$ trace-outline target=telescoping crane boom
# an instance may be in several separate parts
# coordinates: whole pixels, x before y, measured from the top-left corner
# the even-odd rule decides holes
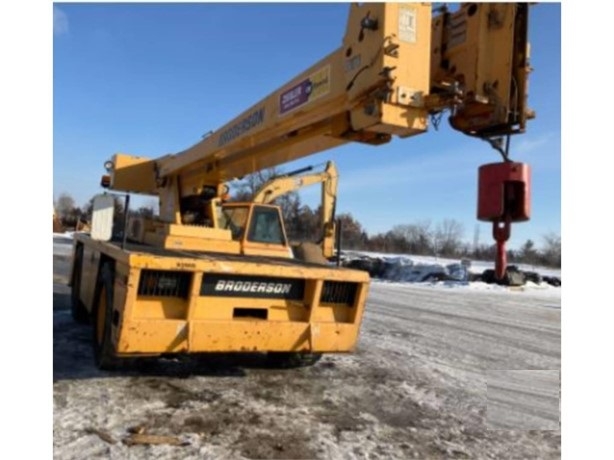
[[[521,3],[464,3],[454,12],[421,3],[352,4],[341,46],[201,141],[184,151],[151,159],[119,153],[106,163],[103,184],[111,190],[159,196],[160,217],[143,222],[131,231],[133,241],[123,245],[82,235],[76,237],[73,273],[73,315],[77,320],[93,319],[95,332],[94,349],[98,366],[111,368],[121,357],[145,354],[214,351],[258,351],[285,358],[312,357],[322,352],[351,351],[355,345],[368,288],[369,278],[361,272],[293,259],[278,208],[266,204],[225,202],[224,196],[230,180],[353,141],[381,147],[394,137],[411,137],[427,131],[429,118],[449,110],[451,126],[459,132],[488,141],[502,153],[505,161],[481,170],[478,218],[493,222],[493,232],[503,246],[511,222],[528,219],[528,174],[524,166],[508,160],[509,135],[522,133],[533,114],[527,107],[528,53],[527,28],[529,6]]]

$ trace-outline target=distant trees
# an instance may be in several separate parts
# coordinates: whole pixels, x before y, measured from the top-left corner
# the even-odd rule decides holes
[[[305,241],[318,242],[322,236],[322,232],[319,208],[315,210],[306,205],[302,205],[298,193],[292,193],[279,198],[276,202],[281,207],[287,234],[290,241]],[[290,196],[290,200],[289,207],[287,201]]]
[[[518,250],[507,250],[508,263],[521,263],[531,265],[536,265],[553,267],[557,268],[561,268],[561,236],[553,232],[542,236],[544,243],[541,249],[537,248],[536,244],[532,239],[528,239],[522,244]],[[477,259],[488,260],[492,259],[495,255],[495,245],[489,247],[481,246],[479,251],[475,251],[473,257]]]
[[[452,219],[445,219],[438,224],[432,236],[433,242],[433,247],[435,254],[449,255],[453,255],[455,256],[459,254],[463,245],[463,241],[464,231],[462,223]]]
[[[341,239],[344,249],[363,249],[367,246],[368,236],[359,222],[349,213],[344,213],[337,216],[337,220],[341,228]]]
[[[541,262],[546,265],[551,266],[557,267],[561,267],[561,239],[560,235],[551,232],[543,236],[544,242],[544,248],[541,254],[542,258]]]
[[[531,264],[535,264],[538,262],[539,256],[537,249],[535,248],[535,244],[532,239],[528,239],[521,247],[518,255],[519,259],[526,263]]]
[[[57,219],[63,228],[68,229],[74,229],[78,227],[81,220],[83,212],[80,208],[76,206],[75,201],[71,195],[65,192],[62,192],[54,203],[54,207]]]
[[[61,193],[58,198],[54,206],[58,215],[62,218],[68,215],[75,207],[75,202],[72,196],[66,193]]]
[[[376,251],[405,253],[417,255],[437,255],[455,257],[461,256],[468,251],[468,247],[463,241],[463,227],[461,223],[452,219],[447,219],[434,226],[428,221],[421,221],[409,224],[399,224],[394,226],[391,231],[378,234],[366,240],[368,249]]]
[[[364,249],[371,251],[389,253],[400,253],[416,255],[430,255],[453,258],[468,258],[476,260],[494,260],[496,253],[496,246],[494,241],[490,244],[478,244],[477,231],[474,232],[473,245],[463,240],[463,224],[449,218],[433,226],[429,220],[410,224],[397,224],[390,231],[366,237]],[[544,244],[541,250],[537,248],[533,240],[529,239],[517,250],[507,250],[508,263],[523,263],[533,265],[542,265],[561,268],[561,237],[554,232],[543,236]]]
[[[453,219],[446,219],[434,224],[429,220],[398,224],[388,231],[369,235],[360,222],[349,213],[343,213],[335,216],[341,227],[341,240],[343,249],[365,250],[377,252],[417,255],[429,255],[453,258],[470,258],[476,260],[493,260],[497,251],[494,242],[490,244],[479,244],[479,227],[475,229],[472,244],[465,242],[463,224]],[[289,241],[306,241],[319,242],[322,237],[322,223],[319,209],[313,209],[301,203],[299,193],[291,192],[279,197],[275,202],[281,209]],[[539,249],[532,239],[528,239],[516,250],[507,250],[508,262],[561,267],[561,238],[559,234],[551,232],[543,236],[543,246]],[[79,222],[90,221],[93,205],[93,198],[82,208],[77,207],[73,198],[67,193],[62,193],[53,204],[56,214],[65,229],[77,228]],[[250,201],[265,182],[281,173],[275,168],[271,168],[245,178],[233,187],[232,200]],[[122,233],[124,221],[124,201],[122,197],[115,195],[114,234]],[[153,217],[155,213],[154,206],[150,205],[129,210],[129,216]]]
[[[433,238],[431,230],[431,221],[420,221],[412,224],[402,224],[394,226],[387,238],[391,246],[395,248],[395,251],[402,250],[400,251],[418,255],[433,254],[432,243]]]
[[[476,260],[493,260],[496,254],[496,247],[494,243],[489,245],[487,244],[478,244],[468,255],[472,258]]]
[[[277,167],[272,167],[247,175],[235,183],[231,185],[231,200],[236,201],[251,201],[264,184],[273,178],[281,174],[281,171]]]

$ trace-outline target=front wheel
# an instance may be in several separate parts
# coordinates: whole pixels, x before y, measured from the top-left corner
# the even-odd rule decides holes
[[[104,370],[112,370],[118,368],[121,361],[116,355],[112,342],[113,314],[113,293],[114,271],[111,263],[105,263],[100,270],[97,288],[98,292],[97,299],[93,314],[93,343],[95,363],[98,368]]]

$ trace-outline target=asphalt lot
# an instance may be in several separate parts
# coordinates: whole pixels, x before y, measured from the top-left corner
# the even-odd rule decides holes
[[[108,458],[155,459],[246,458],[408,458],[441,459],[446,458],[541,459],[560,458],[560,437],[557,395],[560,364],[560,298],[520,292],[465,291],[436,286],[373,282],[358,346],[354,354],[327,356],[311,368],[276,370],[266,368],[258,356],[185,357],[180,359],[146,360],[114,374],[97,370],[92,363],[90,327],[74,324],[70,317],[67,278],[70,261],[66,256],[54,256],[54,459]],[[134,432],[157,437],[157,443],[133,444]]]

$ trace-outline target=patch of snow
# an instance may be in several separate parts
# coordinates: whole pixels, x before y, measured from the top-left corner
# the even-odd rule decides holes
[[[380,259],[394,262],[401,259],[405,265],[438,265],[447,266],[451,264],[461,264],[462,260],[437,257],[433,256],[422,256],[361,251],[348,250],[341,252],[346,255],[346,259],[365,259],[369,258]],[[552,268],[526,264],[519,264],[511,263],[508,265],[516,265],[521,271],[532,271],[540,273],[543,276],[552,276],[561,277],[561,270]],[[494,269],[494,261],[469,260],[470,264],[467,269],[471,273],[480,274],[487,269]]]
[[[81,232],[68,231],[63,233],[53,232],[53,255],[64,256],[71,256],[73,252],[74,235]]]
[[[372,267],[373,271],[369,269],[373,278],[377,278],[392,282],[419,283],[428,283],[432,286],[448,288],[455,287],[463,287],[476,290],[508,290],[525,291],[544,290],[550,292],[554,289],[560,298],[560,287],[554,287],[545,282],[538,284],[528,281],[524,286],[512,288],[479,282],[469,282],[469,275],[481,275],[485,270],[494,269],[494,262],[451,259],[428,256],[419,256],[399,254],[390,254],[362,251],[343,251],[345,264],[355,261],[363,261],[364,265],[357,268]],[[537,273],[543,276],[561,278],[561,270],[524,264],[509,264],[517,267],[520,271]]]

